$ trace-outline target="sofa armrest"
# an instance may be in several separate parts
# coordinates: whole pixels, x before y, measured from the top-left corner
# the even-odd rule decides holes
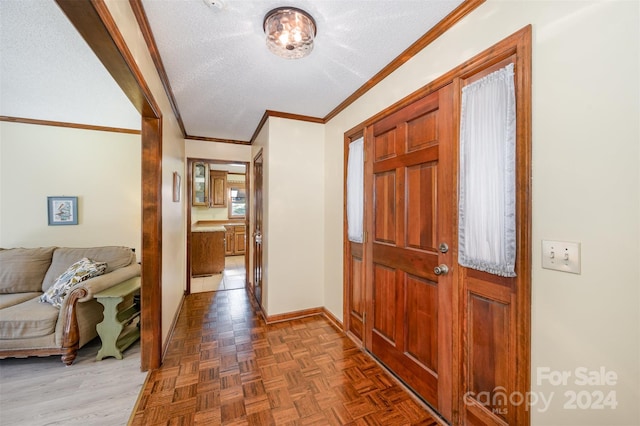
[[[73,288],[75,289],[81,287],[86,289],[87,293],[82,297],[78,299],[78,302],[85,302],[94,298],[94,294],[95,294],[129,279],[136,276],[140,276],[141,272],[140,264],[134,263],[115,270],[109,273],[95,277],[80,283]]]
[[[62,351],[62,361],[67,365],[71,365],[75,359],[79,348],[80,334],[78,324],[76,306],[79,299],[86,296],[87,292],[86,288],[80,286],[74,288],[64,299],[60,310],[56,327],[56,344],[59,345]]]
[[[59,327],[65,327],[68,316],[68,309],[74,309],[75,302],[85,302],[93,299],[93,295],[101,291],[116,285],[130,278],[140,275],[141,268],[139,264],[134,263],[124,267],[120,268],[109,273],[92,278],[77,284],[72,287],[62,302],[55,333],[59,333]]]

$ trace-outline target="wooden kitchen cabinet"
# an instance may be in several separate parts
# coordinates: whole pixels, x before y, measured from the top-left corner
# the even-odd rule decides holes
[[[226,232],[225,235],[225,256],[229,256],[234,254],[235,243],[234,230],[234,226],[231,226],[225,225]]]
[[[208,167],[207,163],[199,162],[193,163],[192,178],[192,206],[208,206],[209,202],[209,190]]]
[[[234,233],[234,254],[238,255],[245,253],[245,244],[246,232],[244,226],[235,226]]]
[[[226,231],[226,235],[225,240],[226,242],[225,253],[227,256],[232,255],[240,255],[245,253],[245,242],[246,234],[245,225],[225,225]]]
[[[218,170],[210,170],[210,191],[211,193],[210,198],[211,200],[210,207],[216,208],[223,207],[227,207],[227,172]]]
[[[217,274],[221,273],[224,269],[225,263],[225,228],[219,226],[216,230],[212,231],[198,232],[192,232],[191,268],[192,272],[192,276],[203,276]]]

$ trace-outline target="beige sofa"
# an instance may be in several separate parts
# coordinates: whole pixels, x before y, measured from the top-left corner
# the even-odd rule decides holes
[[[75,360],[78,349],[96,337],[96,325],[103,320],[102,307],[93,297],[96,293],[140,274],[140,266],[136,261],[135,253],[129,248],[116,246],[87,248],[72,248],[52,247],[0,249],[0,358],[36,356],[61,355],[64,363],[69,366]],[[49,303],[41,301],[41,297],[69,267],[84,258],[107,263],[104,273],[73,285],[62,300],[59,308]]]

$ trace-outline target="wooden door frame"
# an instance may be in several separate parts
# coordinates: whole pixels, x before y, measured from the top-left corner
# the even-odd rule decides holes
[[[516,309],[515,318],[517,339],[515,353],[519,363],[516,376],[515,391],[525,396],[530,390],[531,332],[531,126],[531,45],[532,29],[530,24],[523,28],[406,97],[347,131],[344,135],[344,172],[345,180],[343,204],[343,321],[345,332],[350,329],[349,303],[351,298],[346,266],[349,259],[349,249],[346,218],[346,179],[348,144],[375,122],[398,111],[430,93],[448,84],[453,84],[458,89],[454,99],[455,123],[460,123],[460,96],[461,80],[493,66],[511,56],[515,56],[516,68],[515,78],[517,118],[517,143],[519,147],[517,156],[517,193],[516,197],[517,233],[517,253],[516,266],[518,291],[515,302]],[[460,377],[459,383],[453,383],[453,424],[460,422],[460,414],[462,402],[461,390],[464,389],[464,380],[460,363],[463,358],[462,347],[463,333],[454,325],[453,377]],[[530,424],[530,416],[524,403],[516,411],[517,424],[526,425]],[[457,301],[463,301],[462,289],[458,289]],[[370,303],[371,294],[367,294],[365,303]],[[365,220],[365,231],[372,225]],[[372,254],[364,251],[365,258],[370,258]],[[458,305],[457,310],[461,311],[463,307]],[[456,146],[460,143],[456,135]]]
[[[530,392],[531,348],[531,169],[531,43],[532,33],[531,24],[524,28],[477,55],[462,65],[456,79],[461,88],[464,80],[471,81],[483,72],[492,71],[512,60],[515,64],[514,77],[516,96],[516,252],[515,272],[517,276],[513,280],[513,286],[516,290],[511,295],[511,316],[514,324],[509,336],[515,347],[513,354],[515,361],[512,393],[526,395]],[[460,337],[460,342],[467,338],[466,323],[463,310],[468,308],[462,305],[466,299],[466,277],[468,268],[460,268],[460,290],[459,294],[461,317],[464,322]],[[469,380],[466,361],[465,346],[460,344],[458,356],[461,361],[463,370],[459,374],[460,393],[465,392]],[[515,413],[510,415],[516,425],[530,425],[530,413],[525,404],[521,404],[514,409]],[[481,420],[492,424],[498,420],[486,416]],[[460,419],[464,421],[463,412],[464,401],[460,401]],[[482,414],[476,410],[476,415]]]
[[[245,167],[245,184],[247,187],[247,202],[245,218],[245,228],[249,227],[250,207],[250,201],[251,197],[249,193],[250,187],[250,172],[251,162],[247,162],[238,160],[227,160],[203,158],[198,158],[188,157],[186,160],[187,167],[186,176],[187,176],[186,183],[187,200],[186,225],[186,282],[185,295],[191,294],[191,249],[192,243],[191,232],[192,222],[193,178],[192,174],[193,170],[193,164],[197,162],[203,162],[209,164],[243,164]],[[249,270],[249,250],[247,240],[245,238],[245,252],[244,256],[245,268],[245,286],[248,286]]]
[[[253,280],[250,289],[254,299],[258,305],[263,318],[267,318],[263,306],[263,291],[262,280],[261,278],[260,300],[257,299],[255,292],[256,281],[255,274],[255,267],[256,261],[255,257],[254,242],[255,237],[253,234],[254,229],[250,229],[249,237],[247,241],[250,239],[251,254],[254,256],[252,264],[253,268]],[[261,192],[261,200],[262,218],[264,221],[264,151],[261,147],[253,156],[251,163],[251,166],[254,170],[257,157],[262,157]],[[256,186],[252,185],[250,190],[247,191],[251,193],[256,200],[257,198],[253,192],[256,190]],[[252,224],[255,229],[255,217],[252,223],[251,218],[249,220],[249,228]],[[263,265],[263,259],[264,247],[261,250],[261,262]],[[262,237],[264,242],[264,225],[262,228]],[[257,207],[253,213],[253,214],[257,214],[258,210]],[[250,253],[248,249],[246,253]]]
[[[345,133],[344,137],[343,148],[344,167],[343,170],[343,264],[343,319],[342,324],[344,332],[353,340],[358,344],[364,347],[366,343],[365,339],[364,326],[366,318],[362,318],[362,330],[360,338],[351,332],[352,326],[351,312],[352,300],[352,277],[350,274],[351,270],[352,258],[351,247],[352,243],[348,237],[347,204],[347,176],[349,148],[350,143],[355,141],[360,138],[364,138],[364,133],[366,128],[357,128],[351,132]],[[366,233],[362,243],[358,243],[363,252],[366,240]]]
[[[136,62],[106,5],[103,0],[56,0],[57,4],[106,68],[141,115],[141,128],[142,232],[141,266],[142,270],[141,303],[141,370],[145,371],[158,368],[161,364],[162,334],[161,298],[162,294],[162,114]]]

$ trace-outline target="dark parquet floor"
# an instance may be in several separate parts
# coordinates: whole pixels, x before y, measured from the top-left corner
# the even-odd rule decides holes
[[[439,424],[422,405],[418,403],[367,354],[362,351],[346,336],[334,328],[326,318],[317,316],[267,325],[253,307],[244,289],[194,294],[187,296],[161,368],[150,374],[130,422],[133,426],[166,425],[434,425]]]

